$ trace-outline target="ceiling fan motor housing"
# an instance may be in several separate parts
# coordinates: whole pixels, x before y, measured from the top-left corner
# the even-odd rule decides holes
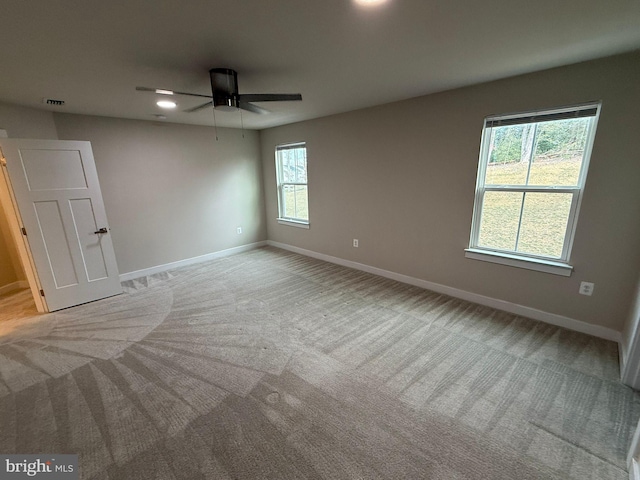
[[[239,101],[238,90],[237,73],[235,70],[224,68],[214,68],[209,71],[210,75],[214,108],[222,110],[234,110],[240,108]]]

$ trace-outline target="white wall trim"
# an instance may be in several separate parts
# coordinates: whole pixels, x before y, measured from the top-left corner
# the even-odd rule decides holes
[[[635,389],[639,389],[640,387],[640,338],[634,337],[630,348],[626,351],[625,346],[626,348],[625,342],[621,342],[620,354],[621,368],[621,382]]]
[[[573,267],[567,264],[534,258],[530,258],[501,252],[491,251],[486,251],[475,248],[466,248],[464,257],[472,259],[494,263],[531,270],[569,277],[572,273]]]
[[[640,469],[638,463],[636,459],[640,454],[640,421],[634,433],[629,449],[627,459],[627,464],[629,475],[629,480],[640,480]]]
[[[444,294],[464,300],[504,311],[593,336],[620,343],[621,339],[621,332],[605,327],[591,324],[578,320],[502,300],[489,297],[444,285],[401,274],[360,263],[331,256],[274,241],[268,240],[268,245],[347,267],[363,271],[436,292]]]
[[[120,274],[119,278],[121,282],[146,276],[151,275],[178,268],[204,262],[223,257],[251,250],[268,245],[266,241],[261,241],[227,249],[203,255],[165,264],[126,273]]]
[[[619,359],[621,371],[621,375],[623,375],[627,368],[628,352],[627,346],[625,341],[621,332],[621,340],[619,346]]]
[[[620,346],[621,372],[622,382],[636,389],[640,388],[640,287],[639,283],[627,323]]]
[[[2,295],[10,293],[18,290],[25,289],[29,288],[29,285],[27,281],[22,280],[20,281],[12,282],[12,283],[2,286],[0,286],[0,295]]]
[[[309,229],[310,227],[309,223],[307,222],[297,221],[284,218],[278,218],[277,221],[279,224],[291,226],[299,228]]]
[[[632,480],[640,480],[640,468],[637,461],[633,458],[629,467],[629,479]]]

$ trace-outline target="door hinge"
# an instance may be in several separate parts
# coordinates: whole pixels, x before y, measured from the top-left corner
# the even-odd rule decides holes
[[[44,290],[41,289],[40,291],[40,295],[43,297],[45,297],[45,295]]]
[[[27,236],[27,232],[25,228],[23,227],[21,227],[21,231],[24,236]]]

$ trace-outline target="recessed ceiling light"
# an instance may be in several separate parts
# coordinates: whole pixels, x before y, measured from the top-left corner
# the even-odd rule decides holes
[[[171,101],[162,100],[157,102],[157,105],[162,108],[169,109],[175,108],[177,105],[175,102]]]
[[[155,93],[159,94],[168,95],[174,95],[174,92],[170,90],[158,89],[157,90],[156,88]]]
[[[381,5],[387,2],[387,0],[355,0],[356,3],[363,6],[370,7]]]

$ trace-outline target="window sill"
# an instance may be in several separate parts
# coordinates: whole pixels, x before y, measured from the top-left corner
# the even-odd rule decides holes
[[[297,221],[288,219],[278,218],[277,220],[279,224],[291,226],[300,228],[309,229],[309,223],[307,222]]]
[[[572,273],[573,267],[565,263],[545,260],[497,252],[469,248],[465,250],[465,257],[477,260],[500,264],[509,266],[569,277]]]

